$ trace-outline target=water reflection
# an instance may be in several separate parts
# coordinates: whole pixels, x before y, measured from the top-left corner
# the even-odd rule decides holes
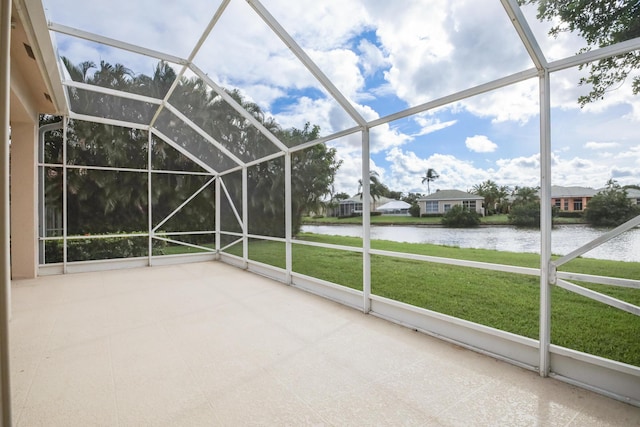
[[[511,226],[482,227],[467,229],[455,229],[440,227],[386,226],[371,226],[371,238],[375,239],[414,243],[428,243],[469,248],[481,248],[504,251],[540,253],[540,230],[519,229]],[[583,257],[613,260],[640,262],[640,228],[635,228],[584,254]],[[592,228],[584,225],[559,225],[552,230],[552,253],[560,255],[564,255],[607,232],[609,230]],[[362,227],[358,225],[304,225],[301,231],[322,234],[362,237]]]

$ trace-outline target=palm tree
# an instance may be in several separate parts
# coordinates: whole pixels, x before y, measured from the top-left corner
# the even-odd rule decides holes
[[[430,182],[435,181],[438,177],[439,179],[439,174],[432,168],[428,168],[426,172],[424,177],[422,179],[422,184],[427,183],[428,190],[428,194],[430,194]]]
[[[539,188],[533,187],[528,187],[516,187],[514,190],[514,200],[513,204],[526,204],[532,202],[539,202],[539,198],[538,194]]]
[[[373,209],[376,210],[376,201],[378,200],[386,194],[388,190],[386,186],[381,182],[379,178],[379,174],[375,171],[370,171],[370,186],[369,193],[373,202]],[[363,181],[360,179],[358,181],[359,185],[357,194],[361,199],[362,197]]]

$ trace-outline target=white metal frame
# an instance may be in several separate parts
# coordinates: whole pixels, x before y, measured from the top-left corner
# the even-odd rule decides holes
[[[187,59],[181,58],[53,23],[48,26],[50,30],[182,65],[177,79],[162,100],[134,95],[66,80],[63,85],[156,104],[159,108],[150,123],[143,125],[87,116],[70,112],[70,118],[144,129],[166,142],[209,172],[216,189],[216,247],[212,251],[216,258],[358,308],[365,312],[397,322],[534,370],[542,376],[553,376],[640,406],[640,383],[640,367],[631,366],[555,346],[550,341],[551,313],[551,286],[557,286],[640,316],[640,307],[574,285],[568,280],[578,280],[609,285],[640,288],[640,280],[620,279],[557,271],[558,267],[607,240],[640,224],[639,217],[555,261],[551,261],[551,161],[550,80],[554,72],[581,65],[604,58],[640,49],[640,38],[551,62],[547,61],[515,0],[500,0],[534,65],[528,69],[482,84],[367,122],[352,104],[258,0],[246,0],[251,7],[311,73],[328,93],[355,122],[356,126],[295,147],[287,147],[192,62],[225,10],[230,0],[224,0]],[[370,205],[369,186],[370,133],[371,128],[534,78],[538,78],[540,109],[541,251],[540,268],[534,269],[398,253],[370,249]],[[539,340],[533,340],[414,307],[371,294],[371,254],[501,271],[540,276],[540,323]],[[291,211],[291,153],[359,132],[362,139],[363,226],[363,244],[361,249],[293,240]],[[263,134],[279,151],[263,158],[247,162],[241,160],[170,104],[169,99],[188,68],[193,72]],[[285,155],[285,238],[277,238],[249,235],[248,230],[247,170],[249,166]],[[363,292],[356,291],[296,273],[292,265],[292,251],[295,244],[317,246],[363,253]],[[227,170],[214,170],[154,127],[160,113],[165,108],[233,161],[236,166]],[[285,270],[249,260],[248,243],[255,238],[284,242],[286,246]],[[224,175],[237,171],[242,173],[242,213],[238,211],[224,183]],[[220,200],[225,196],[242,231],[238,233],[221,230]],[[168,235],[156,235],[149,222],[149,264],[151,264],[151,238],[174,242]],[[242,241],[242,257],[223,252],[228,248]],[[66,259],[66,241],[75,237],[66,235],[66,208],[64,214],[65,259],[63,272],[71,271]],[[221,247],[221,235],[237,237],[231,244]],[[65,186],[68,167],[64,153]],[[146,171],[150,178],[152,173],[150,160]],[[82,264],[91,267],[105,263]]]

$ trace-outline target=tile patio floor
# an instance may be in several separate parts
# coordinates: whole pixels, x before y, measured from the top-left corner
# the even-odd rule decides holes
[[[640,409],[492,359],[219,262],[204,263],[58,276],[12,282],[13,318],[11,323],[13,412],[15,426],[241,426],[248,425],[403,426],[640,426]]]

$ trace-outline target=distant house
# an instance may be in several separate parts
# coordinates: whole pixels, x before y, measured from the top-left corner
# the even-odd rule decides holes
[[[636,205],[640,205],[640,190],[633,188],[628,188],[626,189],[627,193],[627,197],[632,201],[632,204]]]
[[[559,211],[568,212],[581,212],[585,210],[589,201],[598,191],[592,188],[575,186],[570,187],[556,186],[552,186],[551,191],[551,204],[556,207]]]
[[[559,186],[552,186],[551,191],[551,202],[559,211],[568,212],[583,212],[588,206],[589,201],[599,192],[604,190],[604,188],[598,190],[588,187],[573,186],[569,187]],[[640,204],[640,190],[631,188],[626,190],[628,199],[634,204]]]
[[[476,212],[481,215],[485,214],[483,208],[484,197],[458,190],[439,190],[428,196],[418,199],[421,215],[428,214],[444,214],[450,210],[453,206],[460,205]]]
[[[409,210],[412,206],[408,203],[403,201],[393,200],[380,206],[376,210],[384,215],[409,215]]]
[[[334,211],[334,216],[338,216],[341,217],[345,216],[349,216],[353,214],[362,214],[363,208],[363,204],[362,195],[356,195],[350,198],[340,201],[337,210]],[[370,211],[372,212],[376,210],[378,206],[381,206],[395,200],[389,198],[383,197],[379,197],[374,200],[371,197]]]

